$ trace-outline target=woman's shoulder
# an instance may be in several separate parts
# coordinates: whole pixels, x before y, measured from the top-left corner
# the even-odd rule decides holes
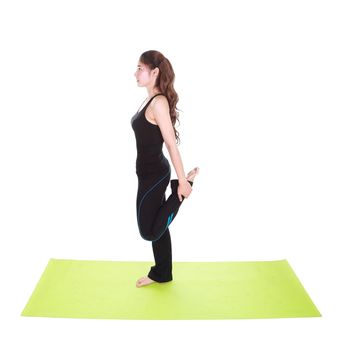
[[[161,94],[154,97],[151,103],[151,107],[153,108],[153,106],[169,106],[168,100],[166,96],[163,94]]]
[[[150,119],[156,123],[156,116],[159,115],[165,115],[169,114],[169,105],[167,97],[163,95],[159,95],[155,97],[154,96],[153,100],[150,105],[151,109],[150,113],[148,116]],[[148,110],[146,113],[148,114]]]

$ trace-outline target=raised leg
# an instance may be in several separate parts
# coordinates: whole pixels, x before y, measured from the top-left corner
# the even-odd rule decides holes
[[[178,185],[178,181],[178,179],[171,180],[171,186],[172,192],[167,199],[159,209],[153,223],[152,229],[153,241],[160,239],[167,229],[168,227],[175,218],[178,212],[180,207],[184,201],[185,197],[183,195],[182,198],[184,200],[180,201],[177,192]],[[188,181],[192,187],[193,185],[193,181]]]

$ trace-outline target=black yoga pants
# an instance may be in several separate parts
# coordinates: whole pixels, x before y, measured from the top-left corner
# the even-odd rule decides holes
[[[155,262],[155,265],[151,267],[148,277],[157,282],[167,282],[173,280],[172,271],[172,253],[169,226],[176,216],[181,205],[186,197],[182,196],[183,201],[180,201],[177,193],[178,183],[178,179],[170,180],[171,168],[165,173],[156,172],[147,176],[138,176],[138,190],[136,203],[137,219],[138,226],[141,237],[148,241],[152,241],[152,245]],[[172,192],[166,200],[165,192],[170,181]],[[188,181],[192,187],[193,181]]]

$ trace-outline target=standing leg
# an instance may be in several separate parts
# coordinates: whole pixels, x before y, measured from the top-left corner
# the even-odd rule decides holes
[[[168,226],[172,220],[168,219],[167,226],[160,237],[152,241],[153,253],[154,253],[155,265],[151,267],[148,277],[153,280],[159,282],[167,282],[173,280],[172,271],[172,252],[170,232]],[[182,203],[179,199],[177,194],[178,180],[171,180],[172,194],[168,197],[167,202],[164,195],[161,205],[154,222],[154,230],[156,226],[159,219],[162,226],[164,224],[165,216],[166,215],[173,218],[175,217]],[[189,181],[191,185],[193,185],[193,181]],[[172,213],[168,215],[171,209]],[[183,199],[186,198],[182,196]]]
[[[154,255],[155,265],[151,267],[148,277],[155,281],[162,282],[167,282],[173,280],[172,271],[172,253],[171,238],[170,233],[168,227],[167,229],[161,237],[161,238],[152,242],[153,253]],[[165,201],[165,196],[163,199],[163,204]]]
[[[167,229],[165,233],[161,237],[161,238],[157,240],[152,242],[153,251],[154,255],[155,265],[151,267],[148,277],[154,281],[161,282],[168,282],[173,279],[172,270],[172,244],[169,229]],[[164,204],[167,198],[163,195],[162,204]]]
[[[162,176],[144,177],[139,178],[139,187],[136,205],[139,231],[142,237],[146,240],[152,241],[152,245],[155,261],[155,265],[150,270],[148,277],[154,281],[159,282],[167,282],[172,280],[172,258],[171,239],[169,230],[167,229],[162,236],[155,240],[154,239],[155,237],[151,235],[151,227],[152,229],[154,219],[160,207],[166,202],[165,193],[170,180],[170,171]]]
[[[165,192],[170,179],[170,170],[166,175],[156,178],[141,179],[139,182],[139,188],[137,200],[137,211],[138,225],[141,235],[144,239],[152,241],[153,250],[155,261],[155,265],[151,267],[148,277],[144,277],[138,280],[136,286],[138,287],[152,283],[153,281],[162,282],[167,282],[173,280],[172,271],[172,250],[170,233],[168,227],[176,215],[183,201],[179,200],[177,192],[178,186],[178,180],[171,180],[171,186],[172,192],[166,201],[165,196]],[[194,172],[187,181],[193,186],[193,180],[196,173]],[[183,195],[181,199],[186,199]]]
[[[171,238],[170,233],[168,228],[160,239],[152,242],[153,253],[154,255],[155,265],[151,267],[148,277],[155,281],[160,282],[167,282],[173,280],[172,271],[172,253]]]

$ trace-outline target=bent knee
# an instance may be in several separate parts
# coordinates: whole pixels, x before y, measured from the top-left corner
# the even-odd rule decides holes
[[[155,237],[153,235],[147,234],[143,234],[140,230],[140,235],[144,240],[151,241],[155,240]]]

